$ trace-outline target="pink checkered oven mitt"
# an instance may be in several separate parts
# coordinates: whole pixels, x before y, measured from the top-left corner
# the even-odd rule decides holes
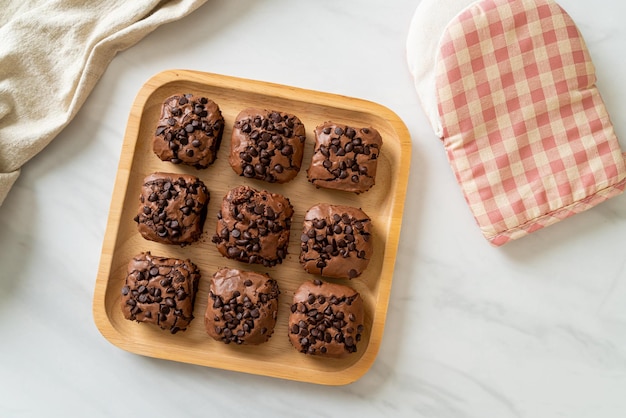
[[[471,4],[449,22],[440,40],[435,65],[436,98],[444,145],[449,161],[479,227],[491,244],[499,246],[592,207],[622,192],[626,182],[625,161],[608,114],[595,84],[595,71],[583,39],[571,18],[551,0],[482,0]]]

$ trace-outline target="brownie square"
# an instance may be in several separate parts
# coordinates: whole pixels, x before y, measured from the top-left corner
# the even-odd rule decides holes
[[[206,215],[209,193],[203,182],[194,176],[190,175],[167,173],[153,173],[145,178],[140,195],[140,202],[137,215],[135,218],[140,234],[146,239],[162,243],[186,245],[195,241],[201,236]]]
[[[262,180],[269,182],[284,183],[293,179],[298,173],[301,167],[305,138],[305,128],[299,118],[294,115],[278,111],[249,108],[239,113],[236,119],[232,134],[229,162],[235,172],[240,176]]]
[[[289,318],[289,329],[288,333],[291,344],[299,351],[306,354],[337,358],[344,357],[356,352],[358,343],[362,338],[362,334],[364,330],[364,314],[363,301],[358,292],[348,286],[323,282],[319,280],[304,282],[297,290],[294,295]]]
[[[152,256],[150,252],[145,252],[137,255],[128,264],[126,279],[121,291],[121,308],[126,319],[141,322],[152,323],[163,329],[168,329],[172,334],[186,329],[194,317],[193,313],[194,303],[200,277],[200,273],[196,265],[189,260]]]
[[[239,186],[229,191],[224,198],[217,216],[218,220],[213,241],[222,255],[226,257],[244,262],[262,264],[267,267],[281,263],[287,254],[287,250],[293,209],[288,199],[281,195],[263,190],[259,191],[247,186]]]
[[[205,97],[199,97],[192,94],[178,94],[167,98],[162,105],[161,114],[153,140],[153,151],[161,160],[179,164],[189,165],[199,169],[206,168],[215,161],[222,137],[224,126],[224,120],[218,105]]]
[[[308,180],[318,187],[361,193],[370,189],[375,183],[378,157],[382,146],[382,139],[378,131],[372,127],[354,128],[346,125],[338,124],[329,121],[315,128],[315,147],[311,165],[307,172]]]
[[[324,204],[319,204],[310,208],[305,215],[301,240],[300,262],[308,273],[319,274],[329,277],[351,279],[360,275],[367,267],[373,253],[373,245],[371,237],[371,219],[360,209],[348,206]]]
[[[277,317],[279,289],[277,282],[265,274],[228,268],[222,268],[215,273],[211,280],[205,319],[206,332],[214,339],[226,343],[257,345],[268,341],[273,332]]]

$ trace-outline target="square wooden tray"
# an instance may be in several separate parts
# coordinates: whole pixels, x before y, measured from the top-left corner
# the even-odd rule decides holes
[[[410,163],[411,143],[406,126],[391,110],[374,103],[352,98],[269,83],[185,70],[171,70],[155,75],[141,88],[131,110],[126,131],[110,209],[93,299],[93,313],[96,325],[105,338],[118,347],[136,354],[217,368],[327,385],[349,384],[363,376],[374,362],[382,339],[397,250]],[[373,220],[374,255],[362,276],[349,281],[322,279],[349,285],[361,293],[365,304],[365,330],[357,352],[343,359],[327,359],[301,354],[291,346],[287,336],[287,325],[293,293],[303,281],[318,278],[305,272],[299,263],[299,239],[305,212],[313,205],[323,202],[361,207]],[[228,190],[241,184],[282,194],[289,198],[294,207],[288,257],[282,263],[272,268],[245,264],[222,257],[211,240],[216,228],[216,215],[222,199]],[[128,261],[141,251],[151,251],[153,255],[191,259],[200,268],[202,276],[194,310],[195,318],[187,330],[173,335],[154,326],[125,320],[119,305]],[[205,333],[203,316],[207,305],[209,277],[223,265],[267,273],[279,282],[280,291],[278,319],[273,336],[268,342],[259,346],[238,346],[213,340]],[[280,110],[297,115],[306,127],[306,142],[302,170],[294,180],[281,186],[237,176],[228,164],[231,131],[236,115],[247,106]],[[160,244],[142,239],[133,220],[136,214],[141,184],[144,176],[157,171],[194,174],[204,181],[211,194],[203,236],[197,243],[184,247]],[[210,98],[220,105],[226,124],[222,143],[216,163],[204,170],[163,162],[154,155],[151,143],[163,100],[173,94],[189,92]],[[357,127],[372,126],[380,132],[384,142],[378,162],[376,186],[361,195],[315,188],[305,177],[313,151],[315,126],[329,120]]]

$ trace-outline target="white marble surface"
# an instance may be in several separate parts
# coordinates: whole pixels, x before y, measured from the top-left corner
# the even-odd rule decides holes
[[[417,0],[369,1],[210,1],[191,16],[161,28],[134,47],[117,56],[74,121],[39,155],[28,164],[0,211],[0,417],[115,416],[317,416],[508,417],[626,417],[626,196],[622,195],[589,211],[499,249],[491,248],[479,234],[452,175],[440,143],[431,132],[414,92],[404,57],[405,38]],[[151,359],[124,352],[103,339],[93,323],[91,304],[108,209],[127,116],[138,88],[153,74],[169,68],[188,68],[280,83],[368,99],[392,108],[407,124],[413,139],[413,160],[399,252],[382,347],[372,369],[356,383],[342,387],[318,386]],[[573,16],[585,36],[597,68],[600,88],[626,149],[626,25],[626,3],[616,0],[561,0],[561,5]]]

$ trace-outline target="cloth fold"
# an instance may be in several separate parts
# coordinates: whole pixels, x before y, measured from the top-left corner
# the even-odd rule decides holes
[[[207,0],[110,0],[105,2],[77,0],[9,0],[0,17],[0,114],[0,206],[18,176],[20,167],[45,147],[74,117],[115,55],[119,52],[130,47],[161,25],[182,18],[204,4]]]

